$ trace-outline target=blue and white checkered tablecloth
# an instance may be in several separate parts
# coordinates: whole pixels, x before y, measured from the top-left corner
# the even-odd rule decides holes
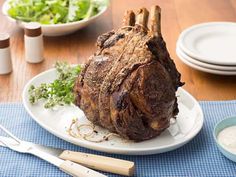
[[[174,151],[161,154],[144,156],[134,156],[114,155],[97,152],[73,145],[58,138],[48,132],[42,128],[35,122],[29,116],[24,109],[23,105],[18,103],[0,104],[0,123],[19,137],[25,140],[34,142],[59,148],[105,155],[134,161],[136,164],[136,176],[146,177],[169,176],[236,176],[236,163],[233,162],[225,158],[218,150],[214,142],[212,134],[213,128],[217,122],[225,117],[236,115],[236,101],[226,101],[224,102],[200,102],[201,106],[204,112],[205,120],[203,128],[199,134],[188,144]],[[50,177],[67,176],[67,175],[48,163],[33,156],[17,153],[3,147],[0,147],[0,177]],[[109,176],[119,176],[107,173],[105,173]]]

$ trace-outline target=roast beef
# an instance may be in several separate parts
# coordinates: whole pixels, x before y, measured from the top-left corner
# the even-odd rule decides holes
[[[169,127],[170,119],[175,117],[178,112],[178,108],[176,96],[176,90],[183,85],[180,80],[180,74],[177,69],[167,50],[166,45],[161,34],[161,27],[160,23],[161,11],[159,6],[152,6],[150,16],[150,27],[147,26],[149,13],[145,8],[140,9],[136,14],[132,11],[127,11],[124,17],[123,26],[119,29],[108,32],[98,37],[97,44],[97,51],[88,61],[78,77],[75,87],[76,103],[84,112],[86,116],[90,121],[111,131],[117,133],[124,138],[139,141],[150,139],[158,135]]]

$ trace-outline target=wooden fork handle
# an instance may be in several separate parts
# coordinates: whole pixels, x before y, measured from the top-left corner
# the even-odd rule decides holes
[[[100,173],[83,166],[73,162],[67,160],[65,161],[60,165],[60,169],[66,173],[74,177],[108,177]]]

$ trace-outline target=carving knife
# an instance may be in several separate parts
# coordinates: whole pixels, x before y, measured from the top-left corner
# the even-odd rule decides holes
[[[97,155],[85,153],[66,150],[59,149],[41,145],[25,141],[21,141],[25,144],[27,144],[33,147],[38,151],[46,153],[56,158],[59,158],[59,164],[58,161],[56,166],[60,166],[62,159],[65,160],[67,166],[69,165],[69,161],[72,161],[80,164],[89,168],[108,172],[127,176],[132,176],[134,173],[135,167],[134,162],[108,157]],[[7,143],[12,143],[15,141],[10,138],[4,137],[5,136],[0,136],[0,140]],[[4,144],[0,142],[0,146],[5,146]]]

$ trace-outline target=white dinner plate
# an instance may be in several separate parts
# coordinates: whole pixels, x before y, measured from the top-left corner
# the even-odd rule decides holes
[[[179,51],[176,47],[176,53],[179,58],[182,62],[190,67],[195,69],[201,71],[213,74],[222,75],[236,75],[236,71],[225,71],[221,70],[211,69],[197,65],[191,62],[186,59],[185,58]]]
[[[118,137],[113,137],[107,141],[100,143],[96,143],[85,140],[82,138],[75,138],[70,136],[67,131],[71,122],[74,117],[78,118],[80,124],[87,123],[89,122],[86,118],[82,110],[75,106],[74,105],[61,107],[55,110],[50,109],[48,110],[44,108],[42,102],[37,104],[33,105],[28,101],[29,99],[28,89],[32,84],[37,86],[41,83],[45,83],[52,82],[57,76],[56,69],[51,69],[36,76],[28,82],[23,91],[23,103],[25,108],[32,118],[41,126],[48,131],[60,138],[64,139],[64,140],[83,147],[99,151],[118,154],[137,155],[141,155],[161,153],[173,150],[182,146],[188,142],[198,134],[201,129],[203,125],[203,113],[201,108],[199,104],[188,92],[181,88],[178,89],[177,94],[178,101],[179,113],[175,122],[164,132],[159,136],[150,140],[145,141],[141,142],[134,142],[122,139]],[[95,138],[103,137],[107,132],[107,130],[98,127],[98,133]],[[88,130],[82,130],[85,131],[90,131]]]
[[[189,56],[185,53],[182,50],[179,46],[179,45],[178,41],[177,44],[176,49],[181,56],[186,60],[192,63],[201,67],[202,67],[215,70],[230,71],[236,71],[236,66],[216,65],[211,64],[202,62],[193,58]]]
[[[180,36],[179,39],[180,48],[187,54],[193,58],[197,59],[203,62],[214,64],[227,65],[236,65],[236,23],[230,22],[213,22],[209,23],[206,23],[195,25],[183,31]]]

